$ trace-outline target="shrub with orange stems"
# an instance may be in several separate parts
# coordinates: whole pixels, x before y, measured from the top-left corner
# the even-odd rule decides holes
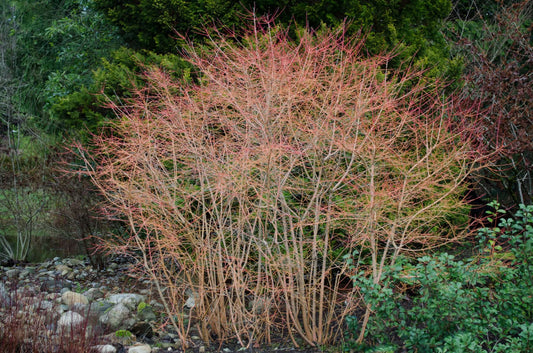
[[[86,162],[85,171],[107,199],[106,208],[129,223],[130,234],[106,245],[112,249],[134,251],[159,290],[169,318],[184,342],[195,325],[203,339],[236,339],[244,346],[269,341],[274,333],[288,335],[296,345],[299,337],[312,346],[330,343],[342,334],[343,318],[358,309],[367,311],[362,320],[363,328],[373,309],[365,304],[355,286],[346,286],[344,280],[354,275],[354,266],[379,284],[384,266],[393,264],[398,255],[412,251],[421,251],[453,241],[463,234],[453,216],[464,213],[464,180],[488,161],[491,153],[481,150],[475,110],[465,109],[452,98],[442,98],[436,85],[424,85],[420,73],[407,67],[402,72],[387,70],[388,55],[369,57],[360,54],[362,39],[345,37],[342,30],[297,31],[298,39],[290,40],[287,31],[268,23],[252,27],[243,38],[214,32],[209,48],[189,46],[185,56],[197,68],[199,80],[196,84],[175,82],[164,72],[147,68],[148,87],[135,93],[131,102],[114,107],[118,119],[95,140],[91,153],[82,152]],[[186,317],[184,304],[193,297],[194,304]],[[352,259],[355,248],[360,255]]]

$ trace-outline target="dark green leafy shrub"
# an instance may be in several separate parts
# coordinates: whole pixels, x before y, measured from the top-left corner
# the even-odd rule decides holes
[[[390,267],[383,281],[378,286],[362,274],[354,278],[355,285],[359,287],[366,301],[375,310],[370,319],[364,345],[348,344],[349,348],[367,352],[402,350],[421,352],[530,352],[533,348],[533,265],[531,261],[533,253],[533,206],[521,205],[513,217],[507,218],[497,203],[492,203],[496,211],[489,214],[490,218],[502,214],[497,227],[480,229],[478,237],[479,245],[477,255],[465,260],[460,260],[446,253],[421,257],[413,264],[405,258]],[[359,333],[360,320],[352,316],[347,323],[351,334]]]
[[[146,49],[160,53],[172,53],[185,44],[176,33],[186,36],[196,43],[205,42],[204,30],[216,24],[221,23],[242,35],[247,23],[251,22],[250,14],[252,10],[258,17],[267,16],[275,17],[277,23],[292,27],[305,26],[315,29],[326,27],[335,28],[344,24],[349,35],[361,31],[366,34],[365,51],[372,55],[378,55],[388,51],[397,50],[397,57],[388,65],[397,67],[408,61],[418,68],[427,70],[427,77],[444,76],[450,78],[457,78],[461,65],[460,61],[450,59],[446,40],[440,30],[443,22],[452,11],[452,0],[389,1],[381,0],[345,0],[341,1],[319,0],[312,1],[290,0],[245,0],[232,2],[227,0],[191,1],[161,0],[157,1],[143,0],[126,0],[119,2],[111,0],[94,0],[94,5],[112,23],[120,29],[122,37],[130,47],[137,49]]]
[[[82,135],[86,132],[79,127],[83,127],[90,131],[95,132],[106,120],[115,118],[114,112],[104,107],[111,101],[119,103],[132,97],[130,93],[148,85],[142,74],[150,68],[156,67],[170,74],[176,80],[190,81],[192,66],[176,54],[168,54],[162,55],[147,51],[136,51],[122,47],[112,53],[109,59],[102,58],[101,66],[93,72],[91,84],[74,92],[57,98],[48,108],[51,116],[50,118],[53,129],[60,131],[76,131]]]

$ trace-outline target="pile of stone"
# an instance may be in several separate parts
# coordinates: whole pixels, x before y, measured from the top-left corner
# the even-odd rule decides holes
[[[157,351],[178,352],[182,346],[176,334],[158,329],[159,313],[163,311],[162,305],[155,300],[148,281],[131,282],[130,289],[123,285],[129,265],[111,262],[105,271],[98,271],[91,267],[88,262],[78,259],[55,259],[36,265],[0,267],[0,315],[16,302],[25,304],[18,310],[27,311],[16,315],[46,315],[48,336],[58,335],[81,326],[87,332],[98,333],[97,343],[91,347],[93,351],[101,353],[148,353]],[[192,337],[200,352],[205,350],[197,337]]]

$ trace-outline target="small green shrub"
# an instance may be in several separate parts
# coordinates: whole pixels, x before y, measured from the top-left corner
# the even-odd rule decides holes
[[[492,203],[496,210],[488,216],[502,215],[497,227],[480,229],[478,236],[479,244],[477,255],[469,259],[459,260],[446,253],[419,258],[415,264],[404,258],[388,269],[383,281],[378,286],[361,274],[354,278],[355,285],[359,287],[366,301],[374,310],[374,315],[370,318],[364,344],[348,343],[347,348],[368,352],[383,351],[386,347],[419,352],[529,352],[533,350],[533,265],[531,261],[533,254],[533,206],[521,205],[513,217],[505,217],[506,212],[500,209],[498,203]],[[347,322],[350,334],[355,335],[360,331],[360,319],[352,316]]]

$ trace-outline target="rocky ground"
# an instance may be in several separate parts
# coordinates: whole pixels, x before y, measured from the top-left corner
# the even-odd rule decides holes
[[[0,329],[6,329],[8,321],[1,318],[13,313],[12,307],[18,303],[26,303],[16,310],[16,316],[27,315],[38,320],[46,317],[43,326],[49,335],[55,335],[78,326],[82,327],[86,333],[94,329],[96,340],[91,346],[92,351],[99,353],[121,353],[184,352],[177,334],[168,328],[161,328],[161,313],[163,309],[152,289],[150,281],[131,277],[130,264],[119,259],[109,262],[106,270],[98,271],[89,265],[88,261],[72,258],[65,259],[55,258],[39,264],[29,264],[6,266],[0,266]],[[186,353],[233,352],[252,352],[256,353],[285,352],[316,353],[321,351],[316,348],[293,348],[285,341],[268,348],[245,348],[227,343],[223,345],[206,345],[192,332]],[[341,351],[330,348],[328,352]]]

